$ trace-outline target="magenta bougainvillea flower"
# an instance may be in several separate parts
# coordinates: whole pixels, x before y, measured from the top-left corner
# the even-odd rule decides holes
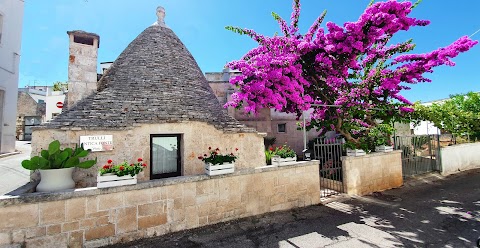
[[[426,26],[430,22],[426,20],[420,20],[409,16],[415,5],[410,2],[393,0],[370,4],[356,22],[347,22],[341,26],[331,22],[326,23],[326,28],[320,26],[326,15],[325,10],[305,34],[299,34],[298,24],[300,12],[300,0],[294,0],[290,25],[274,12],[273,15],[279,24],[282,34],[271,37],[263,36],[250,29],[227,27],[228,30],[249,36],[257,42],[258,46],[247,53],[239,60],[228,63],[226,67],[241,71],[241,75],[231,78],[230,82],[239,89],[232,95],[232,99],[225,107],[243,107],[245,111],[255,113],[262,108],[272,108],[279,111],[301,115],[303,110],[314,109],[307,123],[308,128],[316,128],[321,131],[335,130],[344,135],[349,142],[359,143],[370,127],[375,126],[378,119],[389,121],[393,118],[401,118],[412,112],[411,103],[401,95],[401,91],[411,89],[406,85],[431,81],[423,75],[433,72],[433,68],[443,65],[451,66],[455,65],[451,59],[468,50],[478,43],[465,36],[447,46],[428,53],[420,54],[410,54],[415,46],[411,40],[396,44],[389,44],[393,35],[416,26]]]

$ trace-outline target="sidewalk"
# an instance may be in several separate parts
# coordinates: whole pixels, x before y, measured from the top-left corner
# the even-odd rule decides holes
[[[324,206],[320,205],[289,211],[273,213],[166,235],[125,244],[120,244],[109,247],[289,247],[402,247],[475,247],[475,242],[480,236],[480,169],[450,176],[443,179],[431,180],[365,197],[356,197],[340,202],[332,202]]]
[[[24,185],[29,182],[30,178],[30,171],[25,169],[21,166],[21,162],[26,159],[30,159],[31,147],[30,142],[20,141],[16,141],[16,149],[18,153],[7,156],[0,156],[0,169],[2,172],[2,178],[0,181],[0,195],[3,195]]]

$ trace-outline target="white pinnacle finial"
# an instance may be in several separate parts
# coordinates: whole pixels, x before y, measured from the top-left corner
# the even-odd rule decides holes
[[[156,25],[160,25],[158,26],[166,27],[165,20],[165,10],[162,6],[158,6],[156,10],[157,20],[158,21],[153,24]]]

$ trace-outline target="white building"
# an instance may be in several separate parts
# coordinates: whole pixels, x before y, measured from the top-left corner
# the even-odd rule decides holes
[[[412,130],[413,129],[414,130],[414,134],[417,135],[440,134],[439,135],[441,134],[441,130],[435,126],[433,122],[427,121],[421,121],[418,125],[414,125],[412,122],[410,125]],[[448,98],[444,99],[436,100],[424,103],[420,104],[429,107],[427,106],[432,106],[432,104],[441,104],[450,99]]]
[[[28,86],[30,87],[18,89],[21,91],[28,93],[37,103],[45,103],[45,116],[42,117],[42,122],[48,122],[54,118],[62,112],[62,107],[64,103],[65,99],[66,92],[60,91],[53,91],[53,86]]]
[[[0,0],[0,153],[13,152],[15,148],[16,114],[18,89],[19,69],[21,42],[22,26],[24,7],[24,0]]]

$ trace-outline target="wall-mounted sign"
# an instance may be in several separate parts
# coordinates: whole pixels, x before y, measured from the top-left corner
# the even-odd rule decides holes
[[[86,150],[90,149],[92,152],[99,151],[108,151],[113,150],[113,136],[111,135],[99,135],[97,136],[80,136],[80,145],[83,144],[83,148]]]

